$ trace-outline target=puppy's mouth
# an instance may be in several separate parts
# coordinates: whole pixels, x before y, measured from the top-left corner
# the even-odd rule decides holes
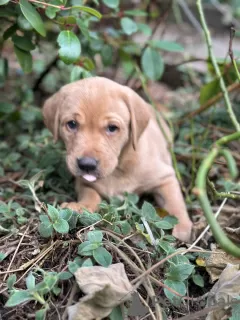
[[[89,182],[95,182],[97,180],[97,176],[92,174],[86,173],[82,174],[81,173],[81,177],[85,180]]]

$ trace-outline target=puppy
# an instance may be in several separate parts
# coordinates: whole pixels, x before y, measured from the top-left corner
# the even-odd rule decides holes
[[[155,113],[150,105],[145,102],[139,95],[129,88],[116,83],[108,79],[99,77],[93,77],[65,85],[56,93],[45,102],[43,109],[44,122],[53,135],[56,141],[59,137],[64,141],[67,153],[66,160],[69,170],[76,178],[76,189],[79,202],[63,203],[62,206],[80,212],[85,208],[92,212],[96,211],[102,198],[121,195],[125,192],[139,194],[152,193],[158,205],[165,208],[170,214],[176,216],[179,221],[173,231],[173,235],[183,241],[188,241],[191,233],[192,223],[188,215],[180,188],[172,165],[167,143],[161,130],[156,120]],[[170,132],[165,122],[161,119],[161,125],[165,133],[170,137]]]

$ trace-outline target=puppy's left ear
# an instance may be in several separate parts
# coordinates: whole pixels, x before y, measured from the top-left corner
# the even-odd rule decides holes
[[[55,143],[58,139],[59,133],[59,114],[60,114],[59,110],[61,102],[61,94],[58,92],[46,100],[44,104],[42,112],[43,114],[44,122],[47,128],[52,132],[54,139]]]
[[[150,108],[151,108],[140,96],[131,89],[126,87],[124,89],[125,93],[124,98],[126,104],[129,110],[130,114],[130,115],[131,137],[134,150],[136,150],[137,144],[138,141],[141,135],[147,126],[151,116],[151,112]]]

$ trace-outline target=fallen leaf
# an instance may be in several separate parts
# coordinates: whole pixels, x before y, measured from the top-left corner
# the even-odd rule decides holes
[[[229,319],[229,315],[231,314],[231,307],[227,308],[224,304],[230,303],[238,299],[240,290],[240,274],[239,265],[227,264],[226,268],[224,269],[219,278],[219,279],[212,288],[209,294],[207,301],[207,307],[209,307],[217,305],[221,306],[222,304],[222,309],[215,310],[209,313],[206,320],[214,320]]]
[[[87,267],[80,267],[75,273],[76,280],[81,290],[85,295],[84,297],[80,299],[78,303],[68,308],[69,320],[88,320],[95,319],[99,320],[105,318],[111,313],[112,309],[126,301],[131,299],[133,288],[127,277],[124,267],[125,266],[121,263],[111,265],[107,268],[99,266]]]
[[[231,263],[233,265],[240,265],[240,259],[227,254],[227,253],[219,249],[215,252],[214,250],[212,253],[209,257],[205,258],[206,268],[207,271],[210,277],[212,282],[216,281],[221,275],[223,270],[226,268],[227,264]]]

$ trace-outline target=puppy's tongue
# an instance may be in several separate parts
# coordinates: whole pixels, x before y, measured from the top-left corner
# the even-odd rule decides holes
[[[88,174],[86,174],[82,176],[84,179],[90,182],[92,182],[96,181],[96,177],[92,175]]]

